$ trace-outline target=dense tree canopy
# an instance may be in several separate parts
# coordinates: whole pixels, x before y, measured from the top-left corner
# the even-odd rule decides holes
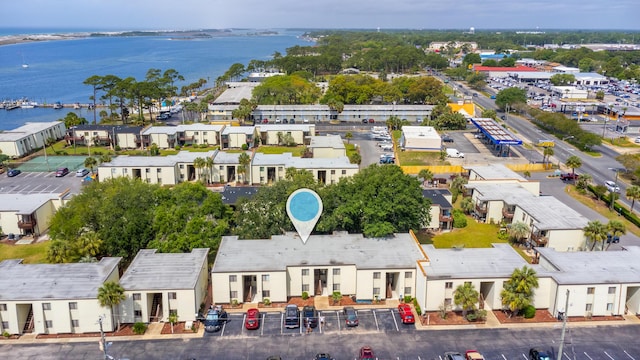
[[[512,109],[514,104],[521,104],[526,103],[527,97],[527,90],[515,87],[512,87],[501,90],[496,96],[495,102],[498,107],[504,110],[508,104]]]
[[[99,182],[93,182],[56,212],[51,222],[50,235],[53,240],[49,254],[49,260],[53,262],[68,262],[75,261],[84,256],[121,256],[126,264],[142,249],[152,245],[166,252],[177,252],[188,251],[196,247],[211,247],[214,254],[221,235],[228,231],[227,221],[231,215],[227,207],[223,205],[219,194],[208,191],[203,185],[195,183],[184,183],[169,189],[122,177]],[[82,250],[86,248],[98,249],[93,251]]]
[[[298,75],[280,75],[270,77],[266,79],[258,86],[253,89],[253,101],[260,105],[283,105],[306,104],[315,104],[321,95],[320,89],[313,83]]]

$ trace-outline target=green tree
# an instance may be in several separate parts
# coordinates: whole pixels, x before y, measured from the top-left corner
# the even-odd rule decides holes
[[[348,144],[350,143],[350,139],[354,138],[353,137],[353,133],[349,131],[345,134],[345,139],[347,139]]]
[[[583,174],[579,176],[579,177],[576,181],[575,185],[578,190],[582,191],[586,191],[586,190],[592,179],[592,176],[589,174]]]
[[[446,113],[439,116],[435,119],[434,123],[434,127],[438,130],[458,130],[465,129],[467,122],[466,118],[462,114],[458,113],[453,113],[449,112],[451,113]]]
[[[87,157],[84,162],[84,166],[90,168],[91,172],[92,174],[93,172],[94,167],[96,167],[98,163],[97,159],[94,157]]]
[[[241,173],[243,180],[243,182],[246,183],[246,175],[248,171],[248,167],[251,161],[251,159],[249,155],[245,152],[244,152],[239,155],[238,159],[240,167],[238,168],[238,172],[239,176]]]
[[[528,225],[521,221],[516,221],[509,225],[508,230],[509,235],[513,238],[515,242],[520,242],[529,235],[530,231],[531,231]]]
[[[633,212],[633,208],[636,200],[640,198],[640,186],[636,185],[635,185],[628,187],[626,190],[626,198],[632,200],[631,208],[631,212]]]
[[[112,315],[112,324],[117,322],[117,330],[120,326],[120,318],[117,310],[120,303],[125,300],[124,290],[121,285],[116,282],[110,281],[104,283],[103,286],[98,289],[97,298],[99,302],[100,306],[106,307],[110,308]]]
[[[360,153],[358,152],[354,152],[349,155],[349,159],[350,163],[360,165],[362,161],[362,157]]]
[[[479,293],[471,282],[466,282],[463,284],[458,286],[454,292],[454,304],[461,307],[463,312],[462,316],[466,318],[467,312],[476,310],[476,305],[478,302],[479,297]]]
[[[550,162],[550,157],[554,155],[555,153],[553,148],[551,147],[545,147],[543,151],[543,164],[546,164]]]
[[[501,293],[501,297],[503,306],[507,306],[512,315],[516,315],[524,308],[532,304],[535,289],[538,288],[538,279],[536,271],[526,265],[521,268],[514,270],[509,280],[504,283]]]
[[[177,313],[172,311],[169,315],[168,320],[171,325],[171,329],[172,335],[174,332],[174,327],[175,325],[178,321],[178,317]]]
[[[473,200],[470,196],[468,197],[464,197],[461,202],[460,204],[460,208],[467,214],[471,214],[473,211],[475,207]]]
[[[434,177],[433,171],[432,173],[431,170],[424,168],[426,169],[421,169],[418,174],[418,178],[421,178],[422,180],[423,186],[426,182],[428,184]]]
[[[79,117],[76,113],[72,112],[68,112],[64,118],[63,119],[59,119],[59,121],[63,121],[65,125],[65,127],[69,129],[78,125],[84,125],[88,123],[86,119],[82,117]]]
[[[567,159],[565,163],[566,166],[572,169],[572,174],[575,175],[575,170],[576,168],[580,168],[582,165],[582,161],[578,156],[574,155],[573,155],[568,158]]]
[[[456,176],[452,181],[450,187],[450,189],[452,193],[452,201],[454,204],[457,200],[458,196],[465,193],[465,189],[464,185],[468,184],[468,179],[464,177],[460,176]]]
[[[602,223],[598,220],[594,220],[588,222],[588,223],[583,230],[585,236],[591,241],[591,246],[590,250],[593,251],[597,243],[603,244],[607,236],[607,229],[606,225]]]
[[[551,83],[556,86],[567,86],[573,84],[576,80],[575,75],[571,74],[564,74],[560,73],[562,74],[554,74],[550,79]]]
[[[202,171],[206,166],[206,161],[205,159],[201,157],[198,157],[194,159],[194,168],[197,170],[198,174],[198,178],[199,180],[202,179]],[[231,179],[227,179],[228,182]]]
[[[93,105],[93,124],[97,124],[96,113],[96,108],[97,92],[102,89],[103,82],[101,77],[97,75],[94,75],[84,80],[83,84],[92,86],[93,91],[93,95],[89,97],[91,101],[92,99]]]
[[[625,234],[626,234],[626,227],[622,221],[615,219],[613,219],[608,222],[606,226],[608,234],[610,234],[613,241],[613,238],[617,238]],[[608,249],[612,242],[608,242],[605,250],[609,250]]]
[[[511,87],[500,91],[498,93],[496,96],[495,103],[500,109],[505,110],[508,106],[512,108],[516,104],[520,103],[522,104],[526,104],[527,96],[527,90],[515,87]]]

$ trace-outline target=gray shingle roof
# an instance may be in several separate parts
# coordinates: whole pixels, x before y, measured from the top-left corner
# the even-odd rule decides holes
[[[209,249],[205,248],[196,248],[190,253],[157,253],[155,249],[148,249],[140,250],[119,282],[123,288],[128,291],[133,290],[160,290],[183,289],[194,289],[200,274],[200,270],[207,261],[207,257]],[[208,271],[205,265],[205,271]]]

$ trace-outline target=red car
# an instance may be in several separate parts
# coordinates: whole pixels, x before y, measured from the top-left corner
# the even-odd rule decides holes
[[[398,305],[398,310],[403,323],[406,324],[414,324],[415,322],[415,318],[409,305],[404,303]]]
[[[360,349],[360,351],[359,360],[371,360],[375,359],[375,357],[371,347],[367,346],[365,346]]]
[[[246,315],[245,324],[246,329],[251,330],[258,329],[260,325],[260,314],[259,310],[255,308],[252,308],[247,311]]]

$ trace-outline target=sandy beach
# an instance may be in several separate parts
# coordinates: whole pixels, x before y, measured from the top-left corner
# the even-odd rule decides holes
[[[0,46],[4,45],[8,45],[31,42],[43,41],[66,40],[88,37],[90,35],[87,33],[71,33],[69,34],[30,34],[16,35],[0,36]]]

